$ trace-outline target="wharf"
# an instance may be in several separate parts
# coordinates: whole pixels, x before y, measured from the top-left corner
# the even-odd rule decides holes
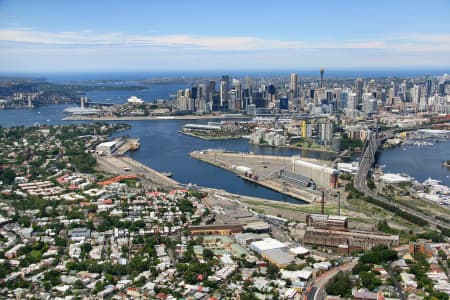
[[[302,189],[286,183],[281,180],[278,176],[279,172],[284,169],[290,169],[292,164],[290,157],[258,155],[242,153],[235,153],[213,150],[206,151],[195,151],[189,154],[192,157],[215,166],[219,167],[234,173],[245,180],[250,181],[280,193],[302,201],[310,203],[320,199],[320,194],[316,191]],[[252,169],[254,173],[258,176],[258,179],[252,178],[245,176],[245,172],[241,171],[242,167]]]
[[[201,135],[181,130],[177,132],[181,134],[194,137],[204,140],[220,140],[239,139],[243,137],[240,135],[231,136],[229,135],[219,136],[215,136]]]
[[[126,152],[131,151],[137,150],[140,146],[139,139],[131,138],[127,138],[125,142],[123,142],[121,146],[114,152],[114,154],[119,155],[124,155]]]
[[[161,173],[131,158],[123,155],[127,152],[140,148],[139,139],[131,138],[127,138],[112,155],[100,155],[96,156],[97,164],[104,171],[116,175],[128,175],[133,174],[139,176],[152,182],[164,186],[179,186],[180,184],[176,181]]]
[[[141,177],[151,181],[152,182],[164,186],[179,186],[178,182],[143,164],[131,158],[124,156],[114,156],[111,155],[107,156],[97,156],[97,162],[100,168],[106,172],[116,175],[123,175],[134,174]]]

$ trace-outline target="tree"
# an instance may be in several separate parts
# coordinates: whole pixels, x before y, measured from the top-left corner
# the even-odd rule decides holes
[[[51,271],[46,272],[44,276],[44,282],[46,281],[50,283],[52,285],[50,286],[55,286],[59,284],[61,282],[60,278],[60,274],[58,271],[54,270],[49,270]]]
[[[5,169],[0,169],[0,179],[3,183],[4,184],[8,185],[14,183],[14,179],[16,176],[15,172],[10,168],[3,168]]]
[[[377,287],[381,285],[381,280],[377,278],[373,272],[362,272],[359,274],[361,282],[362,285],[370,290],[374,290]]]
[[[367,251],[362,257],[361,255],[360,262],[363,263],[367,263],[376,264],[385,263],[389,261],[393,261],[397,259],[398,258],[397,251],[388,249],[385,245],[379,245],[374,247],[369,251]]]
[[[212,250],[208,249],[204,249],[203,252],[203,258],[204,258],[208,261],[213,259],[214,258],[214,254]]]
[[[350,297],[351,295],[352,284],[349,278],[349,275],[341,271],[339,271],[329,282],[326,287],[326,290],[327,294],[332,295],[338,295],[342,297]]]
[[[267,266],[267,275],[269,279],[277,279],[279,274],[279,270],[277,266],[269,263]]]

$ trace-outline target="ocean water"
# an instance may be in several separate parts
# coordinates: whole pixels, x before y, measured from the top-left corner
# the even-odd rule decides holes
[[[175,71],[131,71],[125,72],[121,71],[113,72],[69,72],[39,73],[0,73],[0,76],[11,76],[24,77],[45,78],[54,83],[79,83],[83,81],[104,80],[135,81],[139,80],[159,78],[192,78],[196,77],[205,78],[217,78],[225,74],[230,75],[231,78],[248,76],[257,78],[260,77],[268,77],[272,76],[277,77],[289,76],[293,72],[297,73],[300,77],[319,77],[319,70],[321,66],[316,69],[309,69],[295,68],[287,70],[218,70],[192,71],[187,70]],[[330,69],[325,66],[325,77],[341,77],[345,78],[354,77],[372,78],[383,77],[410,77],[430,75],[441,75],[445,73],[450,73],[450,69],[446,68],[437,68],[429,69],[425,68],[419,69],[415,68],[393,69]]]

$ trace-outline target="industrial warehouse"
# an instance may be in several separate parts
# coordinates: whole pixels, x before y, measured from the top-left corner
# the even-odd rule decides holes
[[[377,233],[366,231],[358,231],[348,229],[348,218],[344,216],[334,216],[319,214],[311,214],[306,217],[307,225],[303,241],[306,244],[312,244],[330,248],[336,251],[344,254],[348,254],[355,250],[367,250],[377,245],[381,244],[391,248],[399,245],[399,236]]]
[[[337,187],[339,171],[330,167],[309,162],[302,159],[298,156],[294,156],[292,159],[292,173],[300,175],[309,178],[317,185],[321,187],[329,189]]]

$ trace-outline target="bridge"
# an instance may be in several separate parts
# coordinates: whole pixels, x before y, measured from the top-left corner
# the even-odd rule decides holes
[[[357,190],[366,196],[371,197],[381,202],[383,202],[424,220],[428,222],[431,227],[435,229],[439,226],[450,229],[450,225],[434,218],[434,216],[430,216],[406,206],[391,200],[370,190],[367,185],[367,176],[369,173],[376,160],[376,154],[383,142],[385,140],[393,137],[394,131],[391,129],[382,132],[380,135],[374,132],[370,132],[367,139],[364,150],[361,156],[359,168],[354,180],[354,185]]]

